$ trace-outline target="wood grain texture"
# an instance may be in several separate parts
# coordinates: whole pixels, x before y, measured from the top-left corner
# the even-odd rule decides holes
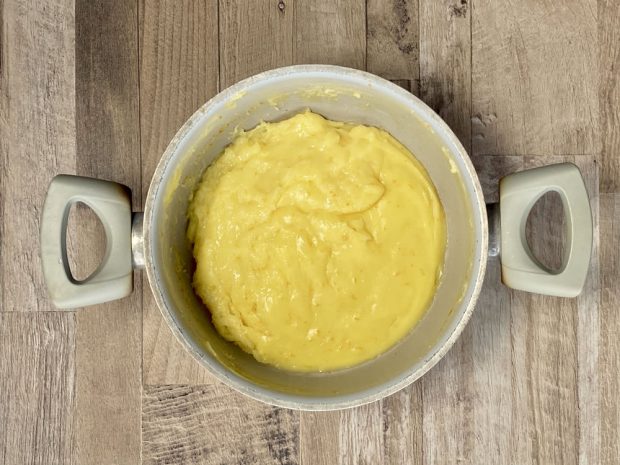
[[[513,335],[527,327],[523,318],[524,309],[522,295],[504,286],[501,282],[500,261],[496,258],[489,258],[484,284],[473,316],[465,333],[471,332],[471,356],[472,362],[471,379],[460,395],[469,402],[471,424],[468,439],[471,448],[466,451],[465,462],[473,464],[483,462],[503,464],[520,463],[529,463],[532,455],[527,440],[527,429],[523,427],[528,423],[526,390],[523,385],[526,379],[523,363],[526,351],[523,339],[518,339]],[[487,202],[498,202],[498,185],[500,178],[524,168],[523,156],[489,156],[473,158]]]
[[[599,370],[599,358],[602,314],[600,299],[600,282],[601,276],[606,270],[601,263],[600,252],[602,243],[608,236],[601,236],[600,223],[600,167],[596,159],[584,159],[573,159],[585,175],[593,215],[594,235],[590,270],[582,293],[577,299],[577,353],[578,373],[577,378],[579,433],[579,464],[600,463],[601,439],[601,412]],[[618,370],[614,375],[618,379]]]
[[[470,118],[471,114],[471,47],[470,39],[471,13],[467,2],[421,0],[420,5],[420,97],[444,119],[459,138],[468,151],[471,146]],[[475,334],[470,323],[455,345],[441,362],[419,381],[422,392],[422,461],[429,464],[457,462],[471,460],[474,437],[473,392],[473,347]],[[481,298],[484,303],[484,294]]]
[[[475,156],[471,157],[484,194],[485,203],[495,203],[499,201],[499,180],[503,177],[515,172],[523,170],[524,164],[523,156],[505,156],[494,155],[490,156]]]
[[[146,199],[149,185],[157,164],[169,142],[187,118],[217,92],[219,75],[218,54],[218,5],[216,0],[173,2],[142,0],[139,7],[140,51],[140,115],[142,170],[142,200]],[[164,321],[149,288],[145,286],[143,294],[144,309],[143,338],[143,383],[148,384],[202,384],[211,382],[211,377],[185,350],[178,342]]]
[[[243,397],[221,384],[207,386],[146,386],[143,403],[143,461],[144,465],[175,464],[266,464],[293,465],[299,463],[298,440],[299,418],[293,411],[271,407]]]
[[[47,186],[53,175],[59,172],[73,173],[75,169],[74,17],[72,1],[55,1],[44,4],[27,1],[0,1],[0,462],[10,464],[76,464],[74,444],[75,377],[74,362],[75,317],[70,313],[41,312],[53,309],[49,302],[42,276],[37,241],[39,234],[39,217]],[[4,313],[36,310],[42,313]]]
[[[620,320],[620,193],[620,78],[619,3],[613,0],[552,2],[493,0],[235,0],[91,2],[0,0],[0,462],[10,464],[242,464],[246,463],[307,464],[400,463],[444,464],[515,463],[619,464]],[[135,210],[141,209],[155,165],[182,121],[219,89],[257,72],[278,66],[308,62],[335,63],[376,72],[417,93],[442,115],[470,152],[488,202],[497,201],[497,179],[520,169],[565,161],[575,162],[584,173],[594,215],[595,239],[590,271],[583,294],[576,299],[550,298],[510,290],[501,284],[499,261],[491,259],[478,305],[463,335],[444,359],[417,383],[382,401],[342,412],[301,413],[266,406],[244,397],[212,379],[173,339],[138,273],[135,295],[116,303],[71,313],[52,312],[41,275],[36,243],[40,211],[49,180],[56,172],[79,173],[118,181],[132,187]],[[547,260],[558,260],[561,247],[555,223],[562,221],[557,202],[547,198],[536,207],[530,221],[529,239],[535,252]],[[83,274],[94,267],[103,248],[99,224],[77,209],[77,226],[68,235],[74,266]]]
[[[589,281],[579,299],[566,299],[530,294],[525,295],[527,332],[516,336],[526,341],[526,365],[528,401],[531,418],[527,426],[532,431],[531,440],[532,451],[541,463],[579,463],[587,458],[597,463],[599,445],[600,441],[596,431],[598,427],[597,400],[598,382],[595,373],[596,352],[599,336],[598,313],[598,236],[594,237],[594,254],[589,275]],[[529,168],[567,161],[577,164],[581,170],[590,196],[594,219],[598,220],[598,166],[593,157],[534,157],[525,157],[525,167]],[[531,238],[540,244],[535,249],[549,257],[558,254],[557,243],[548,229],[551,221],[559,221],[560,209],[554,204],[543,204],[543,209],[533,212],[533,229],[540,231]],[[591,354],[579,349],[582,343],[587,343]]]
[[[620,192],[620,114],[618,110],[620,106],[620,38],[620,2],[613,0],[598,0],[598,34],[599,56],[599,88],[600,126],[602,142],[601,192]]]
[[[472,338],[471,328],[467,328],[450,351],[434,368],[418,381],[422,391],[422,436],[421,445],[422,453],[420,463],[431,464],[470,462],[473,437],[473,428],[474,422],[472,414],[471,384],[472,356],[471,352]]]
[[[359,407],[345,410],[340,413],[339,447],[340,455],[338,463],[344,465],[386,463],[384,455],[383,427],[380,402],[375,402]]]
[[[8,197],[5,193],[7,183],[4,172],[9,164],[9,151],[10,145],[9,141],[11,130],[9,114],[9,103],[10,95],[8,87],[8,73],[6,62],[8,53],[6,29],[5,23],[6,19],[4,0],[0,0],[0,218],[4,218],[5,203],[7,202]],[[6,228],[4,220],[0,220],[0,290],[4,294],[5,290],[4,283],[4,253]],[[4,297],[0,295],[0,312],[4,310]]]
[[[332,412],[305,412],[301,413],[300,422],[300,463],[305,465],[307,464],[320,465],[332,465],[340,463],[338,459],[340,452],[340,412],[334,411]]]
[[[317,63],[338,65],[361,69],[366,69],[366,5],[364,0],[310,0],[294,2],[294,28],[293,59],[296,64],[309,63]]]
[[[302,412],[300,426],[300,455],[302,464],[418,463],[422,455],[422,385],[417,383],[381,401],[342,411],[328,412]]]
[[[293,58],[293,2],[281,0],[219,0],[220,32],[219,50],[220,56],[220,81],[223,89],[244,78],[269,69],[292,64]]]
[[[408,91],[416,95],[419,93],[419,79],[415,80],[403,79],[394,80],[394,78],[391,82]]]
[[[458,137],[469,153],[471,148],[471,12],[467,0],[420,0],[419,12],[420,16],[420,85],[419,96],[445,120]]]
[[[75,321],[73,313],[46,312],[29,314],[13,313],[0,313],[0,461],[5,464],[77,464],[73,444],[75,429],[72,419],[75,407],[74,391],[75,385],[74,356]]]
[[[46,2],[11,0],[2,3],[2,39],[0,125],[2,142],[0,146],[1,158],[0,173],[1,201],[0,236],[1,243],[0,264],[0,281],[2,285],[0,307],[1,311],[40,311],[53,310],[46,294],[36,240],[39,236],[39,218],[47,187],[53,175],[60,172],[73,173],[75,169],[75,102],[74,43],[75,39],[73,2],[69,0],[57,0]]]
[[[596,0],[572,0],[561,2],[539,2],[532,0],[513,2],[509,0],[481,0],[474,2],[472,29],[472,58],[473,154],[533,155],[597,154],[601,147],[599,127],[597,55],[597,23]]]
[[[137,13],[137,2],[120,1],[103,3],[78,0],[75,5],[76,23],[76,118],[77,149],[76,168],[78,174],[112,180],[132,188],[134,209],[141,209],[140,190],[141,186],[139,132]],[[77,461],[80,465],[109,463],[120,464],[134,464],[140,461],[141,355],[142,309],[141,276],[136,274],[133,295],[122,300],[79,311],[77,315],[76,356],[76,412],[75,416]],[[90,254],[81,258],[94,267],[101,251],[92,250]],[[89,223],[83,218],[87,232]],[[100,237],[99,248],[105,243]]]
[[[381,401],[382,409],[382,427],[383,437],[384,463],[405,464],[411,464],[420,463],[423,456],[423,392],[421,383],[416,383]]]
[[[366,50],[366,67],[368,71],[391,80],[403,80],[409,83],[407,87],[412,92],[417,94],[419,81],[419,45],[418,28],[419,24],[417,0],[368,0],[366,6],[367,41]]]
[[[601,236],[600,259],[601,266],[600,279],[600,336],[598,348],[600,357],[598,369],[600,404],[599,408],[600,418],[600,464],[609,465],[620,463],[620,443],[618,439],[620,428],[620,407],[617,400],[620,389],[620,350],[618,346],[618,336],[620,332],[620,315],[617,311],[620,307],[620,288],[618,284],[620,275],[620,206],[620,194],[601,194],[600,225]]]

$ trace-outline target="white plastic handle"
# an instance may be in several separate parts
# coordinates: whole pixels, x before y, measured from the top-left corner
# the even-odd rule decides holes
[[[575,297],[581,292],[587,275],[591,255],[593,231],[591,210],[588,196],[583,179],[579,170],[573,163],[562,163],[528,170],[509,175],[500,181],[500,231],[501,241],[500,252],[502,272],[502,282],[512,288],[542,294],[566,297]],[[528,245],[525,232],[527,218],[533,206],[540,197],[551,190],[557,192],[562,200],[567,230],[567,244],[561,269],[557,272],[553,272],[544,267],[533,255]]]
[[[105,302],[125,297],[131,293],[133,284],[131,238],[131,206],[128,190],[125,186],[112,182],[77,176],[59,175],[54,178],[49,187],[43,209],[40,234],[42,266],[51,299],[57,308],[76,308]],[[68,261],[66,246],[66,233],[68,217],[71,206],[77,202],[82,202],[91,208],[99,218],[103,225],[107,241],[106,251],[99,267],[86,279],[82,281],[75,280],[71,273]]]

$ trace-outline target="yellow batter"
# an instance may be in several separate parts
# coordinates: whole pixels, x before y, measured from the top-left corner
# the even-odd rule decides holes
[[[223,337],[233,342],[262,362],[293,371],[327,371],[351,366],[375,357],[394,345],[421,319],[432,298],[442,269],[445,244],[445,217],[437,193],[421,164],[395,138],[377,128],[330,121],[316,114],[307,112],[277,123],[263,123],[251,131],[241,133],[205,173],[189,207],[189,235],[197,265],[193,287],[210,310],[214,325]]]

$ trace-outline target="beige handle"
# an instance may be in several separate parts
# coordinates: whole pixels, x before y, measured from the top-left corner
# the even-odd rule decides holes
[[[527,170],[507,176],[500,181],[500,251],[502,274],[502,282],[512,288],[542,294],[566,297],[575,297],[581,292],[587,275],[591,255],[593,234],[592,217],[589,200],[583,179],[579,170],[573,163],[563,163]],[[542,265],[533,255],[527,243],[525,229],[528,216],[533,206],[540,197],[551,190],[557,192],[562,199],[567,229],[567,245],[561,269],[557,272],[553,272]]]
[[[131,293],[133,281],[131,232],[132,220],[130,198],[126,187],[116,183],[96,179],[67,175],[59,175],[54,178],[49,186],[42,213],[40,237],[42,265],[51,300],[57,308],[74,308],[106,302],[124,297]],[[75,280],[70,271],[66,247],[66,233],[68,217],[71,206],[77,202],[82,202],[91,208],[101,220],[105,231],[107,243],[105,254],[101,264],[88,278],[82,281]]]

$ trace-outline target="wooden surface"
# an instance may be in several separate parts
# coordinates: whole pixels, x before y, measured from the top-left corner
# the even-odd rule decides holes
[[[140,187],[141,183],[137,22],[137,5],[121,0],[98,2],[75,0],[76,135],[76,174],[114,180],[131,187],[132,205],[137,209],[141,208]],[[136,273],[133,295],[121,300],[76,312],[76,390],[74,419],[76,452],[76,463],[80,465],[98,465],[104,456],[110,463],[131,465],[139,462],[141,442],[141,401],[142,281],[140,273]],[[93,269],[105,241],[102,235],[94,237],[85,231],[73,233],[81,239],[88,237],[92,244],[90,252],[82,261],[90,261]]]
[[[471,464],[620,464],[620,61],[620,1],[568,0],[561,2],[490,0],[225,0],[175,1],[0,0],[0,463],[12,464],[368,464],[372,463]],[[575,300],[530,295],[501,286],[498,261],[490,260],[484,288],[472,320],[451,352],[419,382],[382,401],[343,412],[303,413],[274,408],[246,399],[210,377],[177,343],[158,312],[145,279],[137,272],[133,295],[121,301],[73,312],[57,312],[47,300],[38,253],[38,222],[48,182],[57,173],[75,173],[122,182],[132,188],[134,209],[141,210],[155,166],[170,138],[189,115],[218,90],[259,71],[289,64],[324,62],[365,69],[385,77],[417,94],[445,119],[471,153],[488,201],[497,201],[497,179],[516,170],[563,161],[576,162],[584,174],[595,218],[595,248],[585,292]],[[562,248],[556,223],[561,221],[560,204],[551,196],[534,207],[527,235],[543,260],[556,264]],[[103,251],[100,226],[82,209],[75,210],[69,234],[73,270],[87,274]]]

